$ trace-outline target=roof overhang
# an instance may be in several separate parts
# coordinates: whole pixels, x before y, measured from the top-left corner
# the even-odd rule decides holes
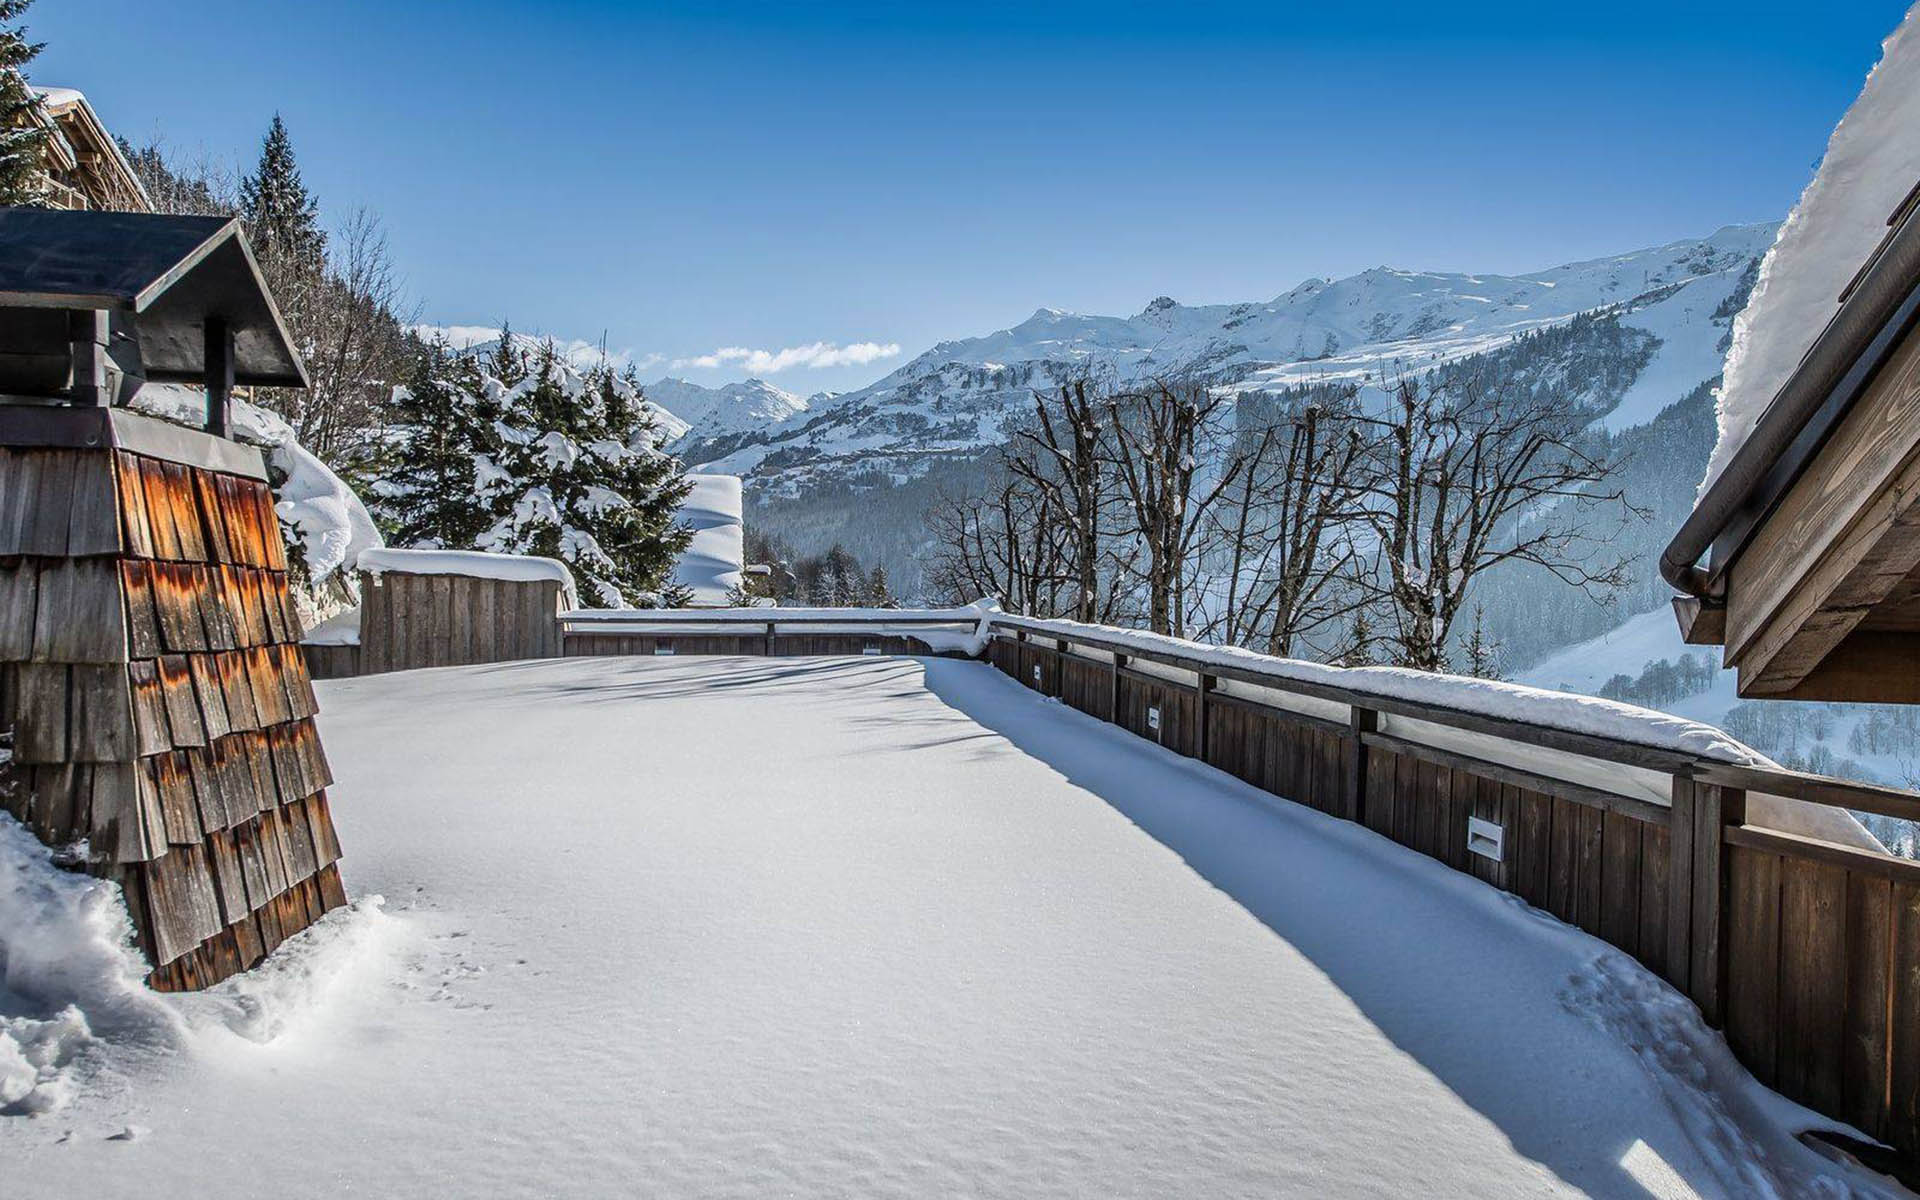
[[[1920,676],[1895,664],[1920,663],[1920,187],[1890,217],[1888,235],[1839,298],[1837,311],[1663,554],[1661,572],[1684,594],[1674,607],[1687,643],[1725,646],[1726,663],[1739,671],[1742,696],[1920,702]]]
[[[155,381],[199,383],[206,377],[205,329],[210,318],[224,321],[234,334],[234,382],[245,386],[308,387],[306,370],[237,219],[109,212],[0,208],[0,307],[117,311],[135,314],[144,373]]]

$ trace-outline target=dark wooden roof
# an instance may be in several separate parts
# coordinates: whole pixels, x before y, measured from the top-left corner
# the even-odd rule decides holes
[[[306,387],[306,373],[237,220],[214,217],[0,207],[0,307],[112,310],[136,313],[146,378],[158,381],[201,382],[205,373],[204,323],[208,317],[225,318],[235,331],[235,383],[256,386]]]

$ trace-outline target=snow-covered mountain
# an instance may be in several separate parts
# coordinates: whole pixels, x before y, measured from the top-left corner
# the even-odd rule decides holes
[[[697,439],[710,440],[768,431],[808,411],[809,401],[757,378],[713,388],[670,377],[643,386],[645,397],[683,421]]]
[[[1525,334],[1593,313],[1618,322],[1638,349],[1629,370],[1597,373],[1568,369],[1570,399],[1588,405],[1611,429],[1640,424],[1718,373],[1730,322],[1776,227],[1760,224],[1723,228],[1709,237],[1515,276],[1410,271],[1381,267],[1338,281],[1310,280],[1267,302],[1187,306],[1161,296],[1132,317],[1081,315],[1043,308],[1016,326],[983,336],[941,343],[872,385],[818,402],[761,430],[695,429],[681,453],[706,469],[744,475],[763,497],[799,497],[816,485],[877,474],[910,479],[935,461],[1000,441],[1005,417],[1030,405],[1032,393],[1096,366],[1123,379],[1193,373],[1249,391],[1349,380],[1364,387],[1500,348]]]

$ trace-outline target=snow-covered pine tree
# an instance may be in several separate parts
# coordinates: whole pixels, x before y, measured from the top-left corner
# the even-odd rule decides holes
[[[35,114],[41,103],[29,86],[22,71],[36,57],[43,45],[28,41],[21,21],[32,0],[0,0],[0,205],[30,205],[42,203],[45,183],[45,155],[50,133]]]
[[[866,579],[864,593],[859,602],[863,606],[873,608],[898,608],[898,600],[893,596],[884,566],[876,564]]]
[[[661,431],[643,406],[635,377],[600,364],[582,375],[548,342],[536,352],[527,377],[503,393],[505,416],[495,425],[501,439],[499,466],[508,484],[494,497],[496,521],[477,541],[480,548],[496,552],[544,555],[566,561],[581,579],[591,601],[610,606],[686,603],[687,592],[669,585],[668,574],[692,533],[674,519],[690,488],[679,462],[660,449]]]
[[[488,373],[509,388],[519,385],[526,378],[528,366],[525,352],[519,345],[509,323],[503,322],[498,340],[488,355],[485,366]]]
[[[405,384],[395,388],[393,399],[394,438],[388,462],[377,485],[375,510],[394,545],[462,549],[472,547],[493,525],[496,517],[493,500],[507,481],[497,464],[501,440],[495,425],[502,415],[501,388],[488,382],[472,359],[454,354],[443,340],[423,344]]]

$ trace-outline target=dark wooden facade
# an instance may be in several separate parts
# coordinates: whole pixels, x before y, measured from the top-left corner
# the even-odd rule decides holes
[[[1694,1000],[1758,1078],[1798,1102],[1851,1123],[1911,1159],[1920,1157],[1920,864],[1747,825],[1744,803],[1748,790],[1920,819],[1920,796],[1781,771],[1733,767],[1623,743],[1611,747],[1528,725],[1482,728],[1470,715],[1301,684],[1302,694],[1350,705],[1346,724],[1218,690],[1224,678],[1287,690],[1289,681],[1170,655],[1136,655],[1095,635],[1082,641],[1020,630],[1016,618],[997,626],[986,657],[1020,683],[1285,799],[1349,820],[1515,895],[1637,958]],[[1673,803],[1664,806],[1382,733],[1378,727],[1389,714],[1501,734],[1520,744],[1574,752],[1668,773]],[[1499,860],[1469,852],[1469,817],[1489,822],[1503,833]],[[1140,670],[1142,657],[1190,673],[1191,683]]]
[[[35,415],[40,436],[0,448],[0,729],[11,729],[13,755],[0,778],[5,807],[51,845],[88,841],[87,869],[120,882],[158,989],[195,988],[244,970],[346,899],[336,864],[341,855],[325,791],[332,779],[312,720],[317,709],[298,641],[278,521],[257,453],[208,436],[106,409],[46,409]],[[66,424],[73,437],[43,436]]]

